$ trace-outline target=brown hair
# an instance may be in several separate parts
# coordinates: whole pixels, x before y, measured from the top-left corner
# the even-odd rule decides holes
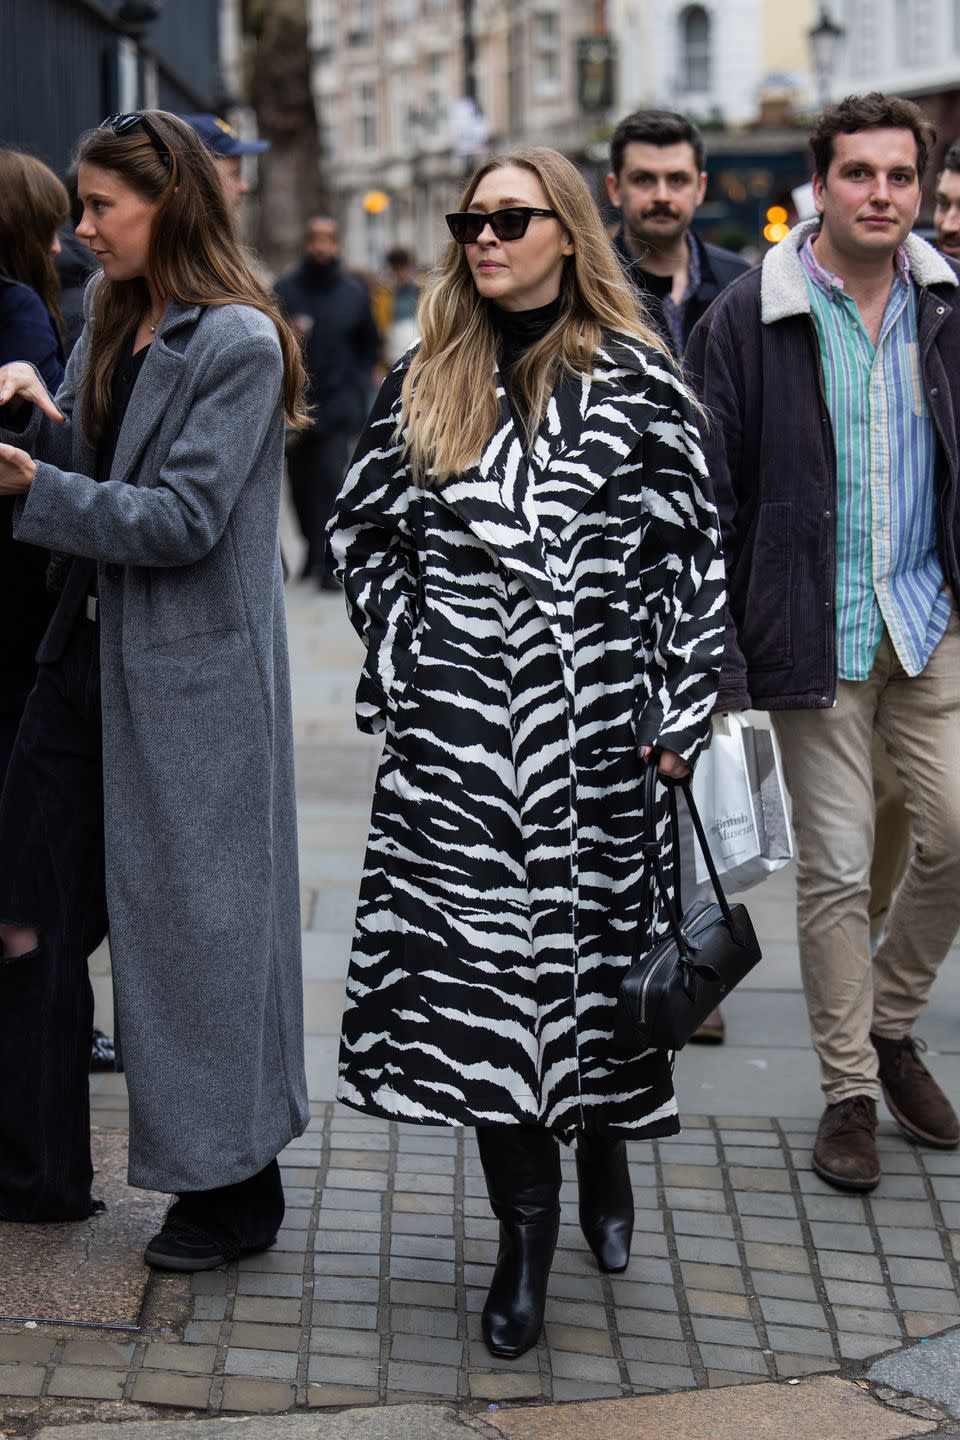
[[[496,338],[487,303],[476,288],[463,247],[451,240],[436,271],[421,294],[416,320],[422,339],[404,379],[401,430],[417,483],[440,484],[476,461],[497,425],[500,411],[496,393]],[[532,448],[552,391],[561,373],[589,374],[605,330],[628,334],[661,351],[665,346],[648,323],[634,285],[625,275],[614,252],[589,189],[576,167],[555,149],[532,148],[492,157],[472,175],[458,208],[467,209],[482,179],[492,171],[514,165],[535,174],[559,223],[573,238],[574,252],[564,260],[560,290],[561,309],[554,326],[517,361],[512,376],[527,410],[527,443]]]
[[[872,92],[863,96],[852,95],[827,108],[816,119],[809,141],[813,154],[816,174],[825,182],[833,154],[835,137],[840,134],[850,134],[877,128],[909,129],[916,139],[918,180],[922,181],[930,151],[936,140],[936,129],[924,116],[916,104],[900,97]]]
[[[34,157],[12,148],[1,148],[0,153],[0,272],[34,290],[50,314],[62,342],[66,336],[60,308],[60,284],[51,249],[55,234],[69,214],[69,194],[54,172]]]
[[[304,399],[305,375],[299,343],[274,299],[250,270],[214,161],[192,127],[169,113],[152,110],[143,113],[170,155],[166,164],[147,132],[139,125],[118,136],[108,127],[87,132],[78,143],[74,162],[107,169],[143,198],[156,203],[149,241],[148,270],[159,294],[185,305],[247,304],[270,318],[276,327],[283,356],[285,412],[289,426],[300,429],[310,424]],[[109,412],[112,380],[122,349],[150,305],[145,278],[111,282],[103,276],[96,288],[92,311],[93,330],[82,409],[84,430],[92,441],[100,437]]]

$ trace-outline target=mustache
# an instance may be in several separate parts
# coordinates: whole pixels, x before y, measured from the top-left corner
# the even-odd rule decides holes
[[[643,218],[679,218],[678,212],[668,203],[659,202],[648,207],[643,213]]]

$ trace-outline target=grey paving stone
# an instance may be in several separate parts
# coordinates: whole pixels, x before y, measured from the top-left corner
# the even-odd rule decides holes
[[[620,1384],[605,1384],[598,1381],[588,1381],[572,1380],[561,1377],[555,1377],[552,1385],[553,1399],[558,1402],[597,1400],[616,1398],[621,1395]]]
[[[400,1361],[390,1361],[387,1371],[387,1390],[455,1398],[458,1388],[458,1371],[454,1368]]]
[[[331,1147],[329,1159],[330,1169],[334,1171],[348,1171],[354,1169],[387,1171],[389,1165],[389,1152],[386,1147],[377,1149],[358,1149]]]
[[[348,1169],[336,1170],[332,1169],[327,1172],[325,1184],[330,1190],[348,1191],[352,1194],[358,1191],[381,1192],[387,1189],[388,1181],[386,1174],[379,1171]]]
[[[795,1274],[805,1274],[809,1272],[809,1262],[805,1249],[799,1246],[775,1245],[757,1241],[745,1241],[744,1250],[747,1263],[752,1269],[757,1268]]]
[[[183,1340],[185,1344],[216,1345],[219,1340],[221,1321],[191,1321],[184,1328]]]
[[[614,1359],[590,1354],[586,1355],[550,1349],[550,1366],[554,1378],[619,1385],[620,1375],[618,1362]]]
[[[377,1328],[378,1311],[375,1305],[345,1302],[317,1301],[312,1306],[312,1321],[315,1326],[323,1327],[372,1330]]]
[[[312,1354],[308,1363],[308,1380],[313,1383],[323,1383],[374,1388],[378,1386],[380,1367],[378,1358],[370,1358],[336,1355]]]
[[[875,1251],[872,1236],[867,1226],[834,1222],[810,1221],[811,1236],[818,1251],[823,1250],[838,1250],[846,1253],[855,1252],[871,1254]]]
[[[393,1304],[441,1308],[454,1307],[457,1302],[457,1294],[454,1285],[443,1285],[416,1281],[392,1280],[390,1284],[390,1299]]]
[[[742,1273],[737,1269],[724,1265],[716,1265],[691,1261],[685,1261],[680,1264],[681,1273],[685,1286],[702,1290],[719,1291],[728,1291],[732,1293],[746,1293]]]
[[[789,1193],[791,1187],[789,1175],[783,1169],[748,1166],[732,1165],[729,1169],[729,1179],[736,1192],[755,1191],[764,1191]]]
[[[691,1319],[694,1334],[698,1342],[705,1342],[729,1345],[741,1345],[752,1348],[758,1347],[760,1342],[753,1324],[749,1321],[707,1316],[695,1314]]]
[[[935,1259],[942,1259],[943,1251],[939,1234],[932,1230],[897,1227],[878,1227],[881,1244],[887,1255]]]
[[[224,1269],[210,1271],[198,1272],[191,1275],[190,1287],[192,1295],[217,1296],[227,1295],[227,1277]]]
[[[892,1283],[913,1286],[953,1289],[953,1279],[950,1268],[944,1260],[930,1260],[890,1256],[887,1262]]]
[[[808,1220],[859,1224],[866,1222],[866,1213],[863,1201],[854,1195],[839,1197],[835,1193],[824,1195],[809,1195],[805,1197],[804,1207]]]
[[[390,1313],[390,1326],[392,1332],[449,1338],[456,1338],[458,1331],[458,1318],[455,1310],[400,1306],[393,1306]]]
[[[567,1274],[553,1270],[550,1279],[550,1291],[556,1298],[594,1303],[602,1303],[604,1299],[603,1281],[594,1273],[589,1275]],[[626,1273],[631,1273],[636,1256]],[[595,1264],[591,1259],[591,1268]]]
[[[733,1130],[721,1128],[719,1133],[729,1157],[730,1147],[743,1146],[766,1148],[779,1151],[780,1147],[779,1138],[775,1132],[759,1130]]]
[[[777,1351],[793,1354],[810,1355],[832,1358],[834,1354],[832,1336],[826,1331],[790,1325],[767,1325],[767,1333],[770,1347]]]
[[[128,1366],[133,1355],[134,1348],[133,1344],[99,1338],[76,1338],[66,1340],[62,1354],[60,1363],[68,1365],[85,1365],[123,1367]],[[158,1348],[180,1352],[182,1347],[171,1345]],[[197,1368],[192,1365],[186,1368]]]
[[[191,1299],[191,1313],[196,1321],[222,1321],[226,1313],[226,1297],[215,1295],[195,1295]]]
[[[807,1275],[795,1275],[753,1269],[751,1273],[754,1289],[758,1296],[808,1301],[812,1302],[817,1299],[817,1293],[812,1278]]]
[[[241,1273],[284,1274],[302,1274],[306,1257],[302,1249],[295,1251],[282,1251],[275,1248],[270,1250],[245,1256],[238,1263],[238,1268]]]
[[[126,1370],[116,1370],[83,1365],[77,1366],[59,1365],[55,1369],[46,1394],[54,1397],[117,1400],[121,1397],[126,1377]]]
[[[744,1216],[764,1216],[776,1218],[795,1218],[797,1214],[796,1200],[789,1194],[762,1192],[745,1192],[737,1197],[740,1214]]]
[[[745,1215],[741,1219],[742,1232],[745,1240],[775,1244],[802,1245],[804,1240],[799,1220],[787,1218]]]
[[[691,1211],[675,1211],[672,1216],[675,1233],[727,1239],[733,1239],[734,1235],[733,1223],[729,1215]]]
[[[749,1303],[745,1295],[715,1291],[702,1291],[694,1289],[686,1289],[686,1300],[691,1313],[739,1319],[749,1318],[750,1313]]]
[[[687,1365],[670,1365],[654,1362],[627,1360],[627,1369],[631,1385],[639,1387],[668,1390],[693,1388],[696,1383],[692,1369]]]
[[[303,1283],[301,1275],[269,1274],[241,1270],[237,1279],[237,1294],[244,1295],[274,1296],[281,1298],[294,1298],[302,1296]]]
[[[735,1146],[725,1146],[725,1157],[728,1165],[752,1167],[783,1169],[783,1158],[779,1148],[766,1150],[755,1147]]]
[[[337,1355],[364,1358],[379,1358],[381,1342],[378,1334],[372,1331],[318,1326],[311,1329],[309,1342],[310,1352],[327,1355]]]
[[[667,1209],[671,1211],[688,1210],[722,1214],[726,1213],[726,1200],[722,1189],[682,1188],[667,1186],[664,1192]]]
[[[136,1404],[205,1409],[208,1401],[211,1382],[209,1376],[188,1376],[156,1371],[142,1371],[134,1380],[131,1397]]]
[[[870,1369],[869,1378],[875,1381],[926,1399],[942,1407],[955,1418],[960,1418],[960,1334],[953,1334],[926,1341],[880,1361]]]
[[[46,1376],[46,1370],[42,1367],[13,1362],[6,1364],[0,1364],[0,1395],[7,1397],[18,1397],[31,1398],[38,1397]]]
[[[635,1310],[630,1312],[632,1323],[631,1335],[636,1338],[637,1343],[642,1343],[644,1337],[678,1341],[682,1339],[682,1329],[678,1316],[674,1313]],[[622,1345],[626,1337],[621,1337]],[[624,1349],[624,1355],[628,1350]]]
[[[391,1256],[408,1257],[448,1261],[454,1261],[456,1254],[456,1244],[454,1238],[420,1234],[392,1234],[390,1250]]]
[[[765,1322],[772,1324],[784,1324],[827,1329],[826,1317],[820,1304],[789,1299],[785,1300],[773,1297],[761,1297],[759,1303]]]
[[[343,1189],[324,1189],[321,1194],[321,1207],[320,1224],[326,1224],[326,1211],[340,1212],[348,1203],[353,1212],[362,1211],[375,1212],[379,1216],[383,1204],[381,1193],[374,1191],[359,1191],[348,1195]]]
[[[325,1275],[349,1277],[378,1277],[381,1270],[381,1260],[379,1252],[371,1254],[355,1254],[325,1253],[314,1255],[313,1267],[315,1275]]]
[[[292,1380],[296,1378],[298,1361],[296,1353],[291,1354],[270,1350],[238,1348],[231,1346],[226,1353],[224,1368],[224,1374],[247,1377]]]
[[[847,1255],[841,1251],[819,1250],[817,1259],[820,1270],[824,1278],[830,1278],[876,1284],[882,1283],[883,1275],[879,1260],[875,1256],[856,1253]]]
[[[637,1292],[636,1287],[648,1284],[670,1284],[672,1280],[672,1270],[669,1261],[640,1257],[633,1257],[627,1270],[622,1276],[611,1276],[611,1283],[617,1303],[636,1303],[636,1299],[626,1300],[627,1295],[636,1296]]]
[[[264,1349],[297,1352],[300,1340],[300,1328],[292,1326],[261,1324],[253,1322],[234,1322],[231,1328],[230,1341],[231,1346],[249,1349]]]
[[[702,1342],[699,1346],[701,1359],[708,1369],[724,1370],[736,1374],[752,1374],[766,1377],[769,1373],[765,1357],[760,1353],[759,1346],[755,1349],[749,1349]]]
[[[850,1332],[872,1333],[877,1336],[898,1336],[902,1333],[896,1315],[879,1310],[847,1306],[834,1306],[833,1308],[838,1330]]]
[[[838,1331],[838,1344],[842,1358],[846,1360],[859,1361],[879,1354],[899,1346],[900,1342],[898,1337],[881,1336],[870,1332]]]
[[[841,1366],[835,1361],[824,1356],[800,1355],[777,1352],[774,1357],[777,1374],[782,1379],[792,1379],[814,1374],[824,1374],[839,1370]]]
[[[469,1383],[471,1398],[501,1402],[509,1400],[539,1398],[543,1397],[543,1386],[539,1374],[519,1373],[508,1374],[494,1370],[487,1372],[472,1370],[469,1375]]]
[[[391,1217],[391,1230],[394,1235],[425,1235],[446,1236],[454,1234],[453,1216],[427,1215],[394,1211]],[[488,1227],[494,1237],[496,1233],[496,1223],[491,1216]],[[471,1234],[470,1221],[464,1225],[464,1234]]]
[[[453,1283],[455,1279],[455,1266],[453,1261],[442,1261],[410,1258],[398,1256],[390,1256],[389,1274],[390,1280],[405,1280],[438,1283]]]
[[[379,1254],[380,1248],[379,1223],[376,1229],[358,1231],[325,1226],[318,1229],[315,1240],[314,1248],[317,1253],[343,1253],[361,1255]]]
[[[890,1173],[884,1173],[878,1197],[884,1199],[901,1199],[926,1200],[926,1190],[922,1176],[917,1173],[898,1174]]]
[[[610,1334],[605,1328],[582,1327],[547,1321],[545,1331],[548,1346],[552,1350],[609,1357],[613,1356],[613,1346]]]
[[[299,1324],[302,1310],[302,1300],[238,1295],[234,1300],[233,1319],[266,1323]]]
[[[953,1291],[937,1288],[896,1285],[894,1289],[897,1300],[902,1310],[913,1310],[929,1312],[933,1314],[956,1315],[960,1312],[960,1302]]]
[[[313,1295],[315,1300],[358,1301],[366,1303],[378,1303],[380,1294],[380,1282],[379,1278],[336,1275],[318,1275],[314,1278]]]
[[[415,1153],[399,1150],[396,1159],[396,1171],[398,1176],[409,1173],[418,1178],[430,1175],[440,1175],[452,1177],[455,1169],[455,1156],[448,1154],[436,1154],[424,1152]]]
[[[607,1315],[604,1305],[581,1302],[573,1302],[560,1299],[553,1295],[548,1295],[545,1313],[546,1322],[555,1324],[568,1325],[580,1328],[607,1330]],[[652,1287],[645,1287],[648,1293]]]
[[[881,1285],[874,1285],[851,1281],[825,1278],[824,1287],[832,1306],[849,1305],[858,1307],[888,1310],[892,1308],[892,1302],[885,1287]]]
[[[643,1336],[622,1336],[621,1341],[622,1353],[626,1359],[673,1366],[689,1366],[689,1356],[686,1343],[682,1340],[660,1339]]]
[[[734,1241],[679,1234],[676,1238],[677,1255],[682,1260],[714,1264],[726,1264],[732,1266],[738,1266],[740,1262],[738,1247]]]
[[[460,1366],[463,1356],[463,1343],[456,1339],[414,1334],[399,1334],[392,1337],[390,1356],[392,1360],[448,1366]]]
[[[262,1414],[289,1410],[296,1400],[296,1387],[291,1383],[273,1379],[255,1379],[231,1375],[223,1381],[222,1408],[226,1411]],[[263,1427],[258,1423],[258,1440],[263,1440]]]
[[[910,1228],[929,1228],[935,1226],[935,1220],[928,1204],[923,1201],[899,1200],[887,1200],[880,1198],[875,1198],[870,1202],[875,1222],[879,1226],[896,1226]]]

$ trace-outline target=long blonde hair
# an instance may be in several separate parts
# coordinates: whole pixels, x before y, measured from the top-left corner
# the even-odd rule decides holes
[[[498,424],[500,412],[496,392],[496,336],[487,301],[478,293],[463,248],[451,240],[418,305],[418,321],[421,343],[407,371],[402,388],[402,413],[398,430],[417,483],[439,485],[477,461]],[[555,324],[517,360],[511,379],[524,403],[528,444],[531,449],[561,373],[588,374],[605,330],[627,334],[666,353],[663,342],[648,323],[636,290],[622,270],[585,181],[572,163],[554,149],[537,147],[494,156],[477,169],[466,186],[459,209],[467,209],[482,179],[492,171],[514,165],[535,174],[559,223],[573,239],[574,253],[564,259],[560,292],[561,309]]]
[[[145,199],[157,202],[149,240],[149,269],[162,295],[185,305],[215,306],[236,303],[252,306],[275,324],[283,356],[283,395],[288,425],[304,429],[310,422],[304,398],[306,380],[299,343],[272,296],[251,272],[212,157],[190,125],[168,112],[151,110],[143,112],[170,155],[166,165],[146,132],[140,125],[118,136],[110,127],[89,131],[79,140],[74,160],[111,171]],[[91,440],[98,440],[110,411],[112,378],[125,344],[150,304],[145,280],[109,281],[104,277],[97,286],[93,306],[93,334],[82,407],[84,431]]]

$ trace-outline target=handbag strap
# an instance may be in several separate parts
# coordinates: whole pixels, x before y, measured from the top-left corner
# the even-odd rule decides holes
[[[735,924],[711,854],[702,822],[693,797],[689,779],[674,781],[659,774],[660,751],[656,749],[649,755],[644,776],[644,836],[642,847],[644,862],[642,909],[645,918],[651,927],[653,922],[653,883],[657,884],[670,930],[682,956],[690,958],[689,947],[678,917],[683,913],[676,790],[683,794],[706,865],[719,908],[730,925]],[[673,873],[675,901],[671,899],[665,876],[662,858],[656,834],[656,797],[658,779],[668,786],[670,806],[670,821],[673,843]]]

